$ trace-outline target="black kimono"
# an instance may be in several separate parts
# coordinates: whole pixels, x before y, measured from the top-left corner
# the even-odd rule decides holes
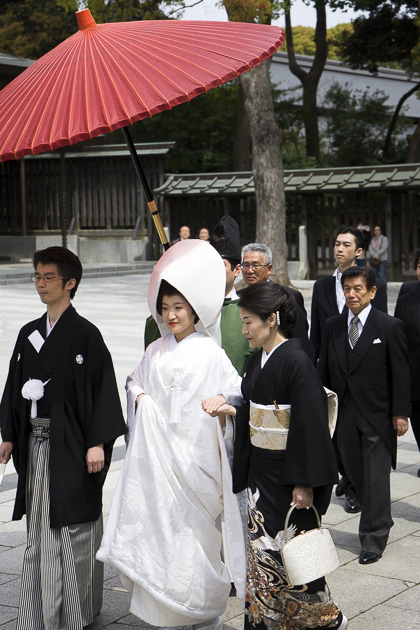
[[[315,506],[320,514],[324,514],[328,508],[333,484],[337,482],[336,461],[328,426],[327,399],[315,369],[298,340],[289,339],[276,348],[261,369],[262,349],[252,355],[247,364],[242,386],[244,405],[237,410],[234,468],[234,489],[237,493],[247,487],[249,499],[248,508],[247,617],[254,626],[279,629],[335,627],[342,614],[332,601],[324,578],[303,586],[291,586],[287,581],[281,561],[280,550],[283,543],[284,522],[291,503],[293,490],[296,485],[313,488]],[[316,527],[314,511],[302,509],[293,511],[291,519],[293,534]]]
[[[20,519],[26,511],[25,490],[28,453],[29,421],[31,403],[21,395],[22,385],[30,378],[46,382],[44,397],[38,401],[38,415],[49,417],[51,422],[50,448],[50,517],[51,527],[58,528],[68,525],[96,521],[102,512],[102,487],[110,464],[113,444],[116,438],[127,431],[122,412],[111,356],[98,329],[87,320],[78,315],[74,308],[70,305],[58,320],[38,353],[27,337],[37,329],[45,340],[46,334],[46,315],[25,325],[21,330],[11,359],[9,372],[0,408],[0,423],[2,440],[13,442],[13,461],[18,474],[18,486],[13,519]],[[87,470],[86,457],[87,449],[102,443],[105,448],[105,466],[101,472],[89,474]]]

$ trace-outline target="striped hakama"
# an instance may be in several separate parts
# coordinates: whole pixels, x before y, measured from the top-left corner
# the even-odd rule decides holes
[[[27,507],[27,546],[24,556],[21,592],[17,625],[17,630],[80,630],[93,621],[93,617],[99,613],[102,604],[103,564],[94,559],[102,538],[102,516],[95,522],[82,523],[59,528],[50,528],[50,495],[49,488],[50,480],[49,457],[50,453],[49,430],[50,420],[42,418],[29,419],[33,429],[29,436],[27,485],[26,489]]]

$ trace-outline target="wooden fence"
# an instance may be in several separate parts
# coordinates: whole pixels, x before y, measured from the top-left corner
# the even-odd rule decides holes
[[[335,266],[333,253],[334,241],[337,231],[345,226],[356,226],[360,223],[368,225],[372,228],[376,225],[381,225],[383,232],[388,235],[390,243],[389,260],[389,278],[396,280],[402,279],[404,275],[412,271],[414,251],[420,247],[420,191],[379,192],[361,192],[310,194],[290,193],[286,195],[287,214],[286,227],[287,232],[288,260],[297,260],[299,255],[299,243],[298,230],[300,225],[306,225],[307,229],[310,277],[315,278],[330,272]],[[201,226],[212,228],[223,214],[229,214],[238,222],[241,232],[241,243],[245,244],[255,240],[255,200],[254,196],[234,197],[216,197],[189,197],[167,198],[165,204],[165,215],[171,227],[171,234],[177,234],[180,226],[186,224],[190,226],[192,234],[197,236]]]
[[[118,145],[93,147],[88,151],[66,151],[63,156],[58,153],[27,157],[18,161],[10,161],[0,164],[0,235],[21,235],[61,231],[64,223],[66,228],[79,235],[93,234],[134,236],[134,230],[149,237],[149,254],[152,259],[159,257],[159,243],[127,149]],[[164,181],[164,157],[174,143],[161,143],[152,145],[139,145],[142,165],[151,189],[159,187]],[[63,214],[63,187],[65,191],[66,212]]]
[[[162,251],[129,157],[121,147],[97,147],[87,152],[66,152],[64,160],[58,155],[52,154],[0,164],[0,234],[13,235],[43,233],[60,230],[63,222],[61,188],[63,160],[65,165],[64,177],[67,203],[66,225],[75,233],[84,236],[89,234],[128,237],[138,233],[149,238],[148,259],[157,260]],[[316,185],[313,190],[302,192],[293,183],[286,187],[288,260],[296,260],[298,256],[298,231],[300,224],[307,227],[310,278],[330,272],[334,266],[333,249],[335,233],[343,226],[359,224],[380,225],[390,241],[389,261],[389,278],[397,280],[412,269],[413,254],[420,245],[420,165],[395,167],[372,168],[372,172],[383,179],[384,184],[370,190],[363,188],[344,191],[339,183],[335,190],[322,191],[322,185]],[[248,189],[247,193],[226,194],[166,194],[158,199],[164,225],[169,226],[171,239],[176,238],[182,224],[190,225],[192,236],[197,236],[201,227],[213,228],[223,214],[231,214],[240,226],[242,244],[255,241],[255,195]],[[152,190],[161,187],[165,181],[164,157],[173,143],[142,146],[141,160]],[[287,177],[309,182],[309,173],[296,171]],[[393,190],[387,187],[387,181],[401,176],[401,186]],[[312,175],[330,181],[332,176],[319,170]],[[350,176],[330,172],[342,182]],[[374,176],[360,172],[368,184]],[[200,176],[210,182],[214,179],[210,174]],[[249,180],[251,173],[243,181]]]

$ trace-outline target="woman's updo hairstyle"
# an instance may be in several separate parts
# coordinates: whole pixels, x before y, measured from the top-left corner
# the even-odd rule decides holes
[[[297,321],[297,308],[295,299],[286,289],[279,285],[271,282],[264,281],[250,285],[241,292],[238,306],[260,317],[261,320],[265,322],[270,315],[279,313],[280,321],[279,330],[286,331],[293,329],[296,325]]]
[[[159,315],[162,316],[162,302],[164,296],[171,297],[177,295],[181,297],[189,304],[188,300],[185,297],[181,292],[172,285],[167,282],[166,280],[162,280],[160,286],[156,304],[156,309]],[[195,316],[194,321],[194,325],[199,321],[199,317],[191,306],[193,312]]]

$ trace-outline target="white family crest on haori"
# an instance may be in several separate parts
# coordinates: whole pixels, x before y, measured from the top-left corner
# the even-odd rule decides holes
[[[166,335],[168,331],[161,316],[157,313],[156,306],[160,285],[163,279],[177,288],[193,308],[200,320],[196,325],[197,331],[204,332],[214,338],[217,343],[221,346],[220,317],[225,294],[226,282],[226,270],[222,259],[218,252],[204,241],[197,239],[187,239],[174,244],[160,259],[153,270],[149,286],[148,297],[149,310],[159,327],[161,334]]]

